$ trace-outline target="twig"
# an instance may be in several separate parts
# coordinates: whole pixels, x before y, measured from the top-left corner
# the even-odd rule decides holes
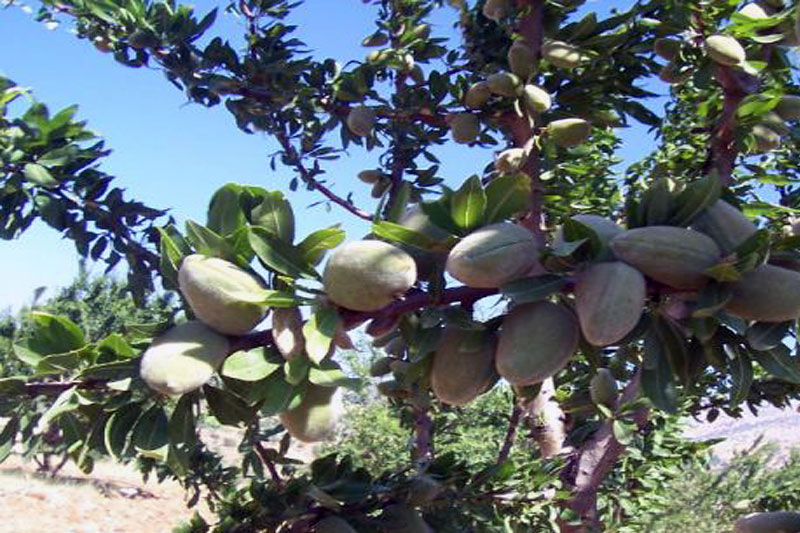
[[[331,201],[341,206],[359,218],[370,221],[373,219],[371,214],[357,207],[349,201],[339,196],[317,180],[309,169],[304,166],[296,149],[292,144],[285,132],[276,132],[276,137],[285,152],[286,162],[295,168],[303,181],[320,192]]]
[[[516,434],[520,421],[523,409],[519,405],[515,399],[514,405],[510,416],[508,426],[503,445],[498,455],[497,464],[500,465],[504,463],[508,458],[511,450],[513,446]]]
[[[388,318],[397,316],[425,307],[446,305],[457,302],[469,305],[480,299],[499,293],[497,289],[479,289],[468,287],[456,287],[458,288],[447,289],[438,297],[422,291],[413,291],[404,298],[393,303],[375,312],[355,312],[340,308],[340,314],[347,330],[365,321],[376,318]]]
[[[73,380],[61,382],[34,382],[25,384],[25,393],[31,397],[43,395],[57,395],[72,388],[83,390],[97,390],[105,388],[109,380],[91,379],[85,380]]]
[[[433,434],[433,423],[426,409],[414,407],[414,418],[415,442],[413,453],[413,459],[416,465],[418,472],[423,472],[433,458],[432,438]]]
[[[269,453],[262,443],[257,441],[252,443],[257,454],[268,470],[272,479],[278,488],[281,489],[284,487],[284,482],[278,472],[274,461],[269,457]]]

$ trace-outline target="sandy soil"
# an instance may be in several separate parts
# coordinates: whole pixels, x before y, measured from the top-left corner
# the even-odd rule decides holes
[[[82,474],[71,464],[64,467],[56,480],[47,479],[35,473],[35,465],[24,463],[17,457],[11,457],[0,466],[0,531],[10,533],[43,533],[48,532],[71,533],[168,533],[174,527],[192,516],[194,511],[186,508],[183,489],[174,482],[158,483],[152,480],[145,484],[133,469],[111,463],[99,463],[90,477]],[[199,504],[198,508],[204,516],[211,516],[207,509]]]
[[[186,507],[187,496],[177,483],[169,481],[160,484],[154,478],[145,484],[140,474],[131,467],[109,462],[99,462],[89,476],[85,475],[69,462],[54,480],[37,474],[35,463],[24,463],[18,456],[11,456],[0,468],[0,533],[167,533],[199,511],[207,520],[213,520],[213,515],[201,501],[193,510]],[[242,432],[228,428],[202,429],[202,438],[211,449],[221,454],[225,462],[232,464],[238,460],[237,448]],[[290,451],[289,456],[303,460],[313,457],[313,447],[300,446]]]

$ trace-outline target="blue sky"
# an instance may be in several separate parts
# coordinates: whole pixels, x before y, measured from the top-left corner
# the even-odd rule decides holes
[[[224,107],[208,109],[187,103],[182,93],[169,84],[158,70],[127,69],[70,33],[68,24],[50,31],[17,6],[0,11],[0,73],[33,90],[36,97],[54,110],[79,103],[79,117],[105,138],[113,153],[106,160],[102,169],[116,176],[129,195],[153,207],[168,208],[181,224],[187,217],[203,222],[208,199],[217,187],[230,181],[286,190],[298,216],[298,236],[317,228],[343,222],[350,238],[357,238],[368,229],[335,206],[329,211],[323,206],[307,207],[320,198],[305,192],[288,193],[291,171],[279,168],[275,173],[268,168],[268,155],[276,149],[274,142],[262,136],[242,134]],[[55,287],[69,283],[77,271],[77,255],[72,244],[46,225],[37,224],[16,241],[0,241],[0,310],[10,306],[13,310],[29,300],[35,287],[48,286],[50,295]],[[363,58],[366,50],[358,44],[371,27],[373,9],[358,0],[308,0],[290,19],[300,25],[299,36],[322,55],[344,61]],[[330,167],[333,186],[340,195],[355,191],[357,203],[370,210],[374,204],[366,191],[360,191],[355,176],[361,170],[374,167],[377,154],[368,154],[357,149]],[[488,151],[457,146],[442,150],[443,176],[455,182],[483,168],[489,156]],[[221,12],[215,31],[232,39],[241,34],[238,21]],[[433,20],[437,35],[452,35],[449,9],[440,11]],[[624,136],[637,144],[627,147],[626,154],[641,153],[643,127],[626,131]],[[589,2],[589,8],[601,11],[633,3],[616,0],[608,2]],[[193,3],[201,14],[221,3],[205,1]],[[101,273],[102,264],[93,269]]]

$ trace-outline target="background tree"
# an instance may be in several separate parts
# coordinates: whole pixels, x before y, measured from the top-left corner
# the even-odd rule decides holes
[[[392,531],[547,530],[582,532],[604,527],[597,496],[624,453],[662,427],[653,410],[700,415],[789,402],[800,390],[794,329],[800,312],[798,245],[789,218],[797,212],[795,121],[800,115],[788,46],[795,46],[794,9],[772,1],[741,7],[739,2],[641,1],[604,18],[581,8],[583,1],[501,0],[447,2],[464,42],[456,46],[436,35],[426,20],[446,3],[434,0],[378,0],[366,3],[376,8],[376,29],[363,42],[376,50],[344,66],[308,55],[285,20],[294,4],[279,0],[243,0],[226,8],[247,23],[244,50],[211,34],[217,10],[199,18],[187,7],[163,2],[42,1],[40,19],[72,18],[78,34],[129,67],[156,66],[193,101],[210,107],[223,102],[245,133],[263,132],[281,147],[272,160],[294,171],[289,190],[303,186],[369,225],[369,238],[345,244],[341,227],[325,228],[296,239],[292,208],[282,193],[250,185],[224,184],[210,201],[206,224],[154,226],[162,213],[104,191],[111,179],[90,166],[103,154],[67,110],[51,118],[42,104],[3,124],[3,214],[8,237],[17,235],[38,215],[76,241],[79,251],[113,263],[126,256],[139,298],[157,270],[166,289],[180,289],[189,321],[165,327],[137,328],[93,342],[70,319],[35,314],[32,335],[14,351],[36,374],[0,381],[8,423],[0,436],[6,446],[19,432],[26,441],[53,420],[69,421],[71,450],[86,469],[92,453],[148,457],[160,472],[209,489],[208,498],[219,515],[216,531]],[[336,389],[354,385],[341,370],[339,350],[351,347],[346,331],[360,327],[392,356],[374,375],[393,375],[378,385],[413,428],[412,468],[375,476],[345,456],[330,455],[300,469],[290,457],[289,439],[319,440],[336,414]],[[447,427],[447,404],[469,403],[496,383],[498,374],[513,385],[514,403],[496,461],[482,467],[436,452],[437,435]],[[205,455],[194,424],[202,408],[224,424],[245,426],[241,468],[230,476]],[[379,167],[359,174],[378,202],[370,211],[334,191],[327,169],[344,151],[380,151]],[[445,182],[438,152],[449,143],[500,149],[496,160],[460,183]],[[614,168],[619,141],[613,129],[632,120],[652,126],[659,140],[652,154],[620,176]],[[537,450],[528,463],[510,459],[519,421],[529,422]],[[644,105],[655,94],[643,88],[656,76],[673,87],[664,117]],[[31,416],[28,401],[53,395],[44,414]],[[4,99],[18,97],[19,90],[6,81]],[[277,450],[263,442],[285,430]],[[272,330],[253,329],[270,312]],[[322,273],[318,267],[329,249],[335,248]],[[267,417],[277,414],[282,424],[273,428]]]

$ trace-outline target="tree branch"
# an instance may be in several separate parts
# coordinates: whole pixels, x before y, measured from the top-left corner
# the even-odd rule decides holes
[[[541,170],[540,153],[534,143],[535,139],[532,120],[526,117],[521,117],[515,114],[510,114],[506,119],[515,147],[524,148],[528,151],[528,159],[522,170],[530,177],[531,191],[531,207],[527,215],[521,220],[521,224],[529,229],[535,236],[539,245],[543,247],[546,243],[543,208],[544,189],[540,176]],[[523,38],[523,42],[533,51],[533,55],[537,60],[540,56],[543,37],[543,0],[517,0],[517,7],[527,11],[520,21],[517,30]]]
[[[269,472],[272,479],[278,488],[282,490],[284,486],[284,483],[278,472],[274,461],[269,457],[269,453],[262,443],[257,441],[253,443],[254,449],[262,462]]]
[[[498,289],[479,289],[468,287],[459,287],[444,290],[438,297],[420,290],[412,291],[403,298],[375,312],[358,312],[340,308],[340,315],[344,321],[345,329],[350,329],[367,320],[378,318],[391,318],[426,307],[446,305],[457,302],[469,305],[481,299],[498,293]]]
[[[433,458],[433,445],[432,441],[433,431],[433,423],[428,413],[427,409],[420,408],[415,406],[413,415],[414,419],[415,442],[412,455],[418,472],[423,472]]]
[[[723,185],[728,185],[731,181],[736,160],[739,153],[736,141],[737,111],[743,100],[749,95],[757,92],[760,85],[757,78],[740,70],[720,65],[716,67],[715,77],[722,88],[724,93],[723,109],[712,140],[708,159],[705,165],[706,172],[715,169]]]
[[[58,395],[67,390],[74,388],[82,390],[96,390],[105,389],[109,380],[101,379],[89,379],[85,380],[73,380],[61,382],[34,382],[25,384],[25,394],[31,397],[40,396]]]
[[[497,464],[500,465],[504,463],[508,458],[514,443],[515,438],[523,410],[521,406],[517,402],[515,397],[514,405],[509,419],[509,423],[503,445],[498,455]]]
[[[613,419],[608,419],[580,449],[576,455],[572,471],[574,476],[573,487],[573,496],[565,505],[583,519],[582,526],[562,525],[562,533],[586,533],[598,525],[597,518],[597,492],[603,481],[613,468],[621,454],[625,451],[625,446],[617,441],[613,433]],[[619,413],[622,406],[634,400],[639,395],[641,380],[641,368],[640,366],[620,395],[616,404],[615,415]],[[648,409],[640,409],[632,414],[633,420],[640,428],[647,422]]]
[[[373,217],[371,214],[359,208],[349,201],[339,196],[317,180],[309,169],[305,167],[296,149],[292,144],[288,136],[283,132],[276,132],[276,137],[283,149],[285,154],[285,162],[296,170],[304,182],[310,185],[312,189],[316,189],[331,201],[344,208],[352,214],[364,220],[371,221]]]
[[[566,438],[565,415],[555,397],[555,387],[553,378],[548,378],[541,383],[540,391],[528,407],[528,419],[530,423],[534,438],[539,446],[541,457],[546,458],[554,457],[562,453]]]

